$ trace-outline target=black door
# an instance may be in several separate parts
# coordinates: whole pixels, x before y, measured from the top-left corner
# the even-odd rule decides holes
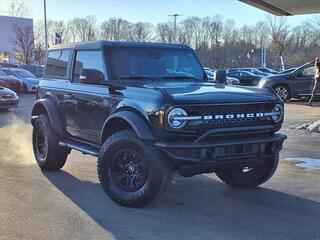
[[[66,129],[74,137],[91,141],[95,143],[99,143],[100,134],[105,120],[106,119],[113,104],[113,102],[110,98],[108,87],[105,85],[107,78],[103,55],[101,50],[80,50],[75,53],[72,75],[72,80],[67,87],[67,90],[63,97],[63,102],[66,121]]]
[[[292,84],[294,88],[297,95],[310,95],[312,91],[312,89],[314,82],[314,73],[315,69],[313,65],[309,65],[301,69],[293,75],[292,80]]]

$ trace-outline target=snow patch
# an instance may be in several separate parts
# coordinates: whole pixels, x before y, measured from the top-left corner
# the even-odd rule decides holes
[[[292,129],[303,130],[305,130],[312,133],[312,132],[315,133],[320,133],[320,120],[318,121],[317,121],[313,123],[304,123],[298,126],[292,127]]]
[[[320,159],[310,158],[299,157],[295,158],[285,158],[284,160],[288,161],[292,161],[297,162],[293,164],[296,166],[307,170],[314,170],[312,171],[320,170]]]

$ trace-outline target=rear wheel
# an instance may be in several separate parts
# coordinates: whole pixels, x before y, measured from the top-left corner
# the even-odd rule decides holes
[[[59,146],[58,141],[59,143],[59,138],[52,128],[46,116],[47,115],[39,115],[34,123],[32,140],[33,142],[33,149],[36,161],[40,168],[44,170],[51,171],[57,170],[63,167],[65,163],[70,150],[66,148]]]
[[[245,188],[250,188],[258,186],[262,184],[272,177],[274,173],[277,168],[279,159],[279,152],[267,158],[263,163],[262,163],[252,167],[246,167],[224,170],[216,172],[217,176],[224,182],[234,187]]]
[[[98,173],[99,179],[104,190],[109,197],[116,202],[122,205],[132,207],[141,207],[146,205],[161,195],[167,188],[171,181],[173,172],[171,163],[167,159],[163,158],[161,153],[157,151],[154,147],[140,140],[132,130],[124,130],[115,133],[109,137],[102,147],[98,160]]]
[[[289,87],[285,85],[277,85],[273,88],[275,92],[283,101],[286,101],[290,99],[291,97],[291,95]]]

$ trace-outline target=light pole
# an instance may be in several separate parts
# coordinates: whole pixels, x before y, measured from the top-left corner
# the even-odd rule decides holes
[[[167,15],[173,17],[174,19],[174,28],[173,39],[173,43],[176,43],[177,27],[177,21],[176,20],[178,16],[183,16],[178,14],[175,14],[171,15]]]
[[[44,23],[45,39],[45,48],[46,54],[47,56],[48,46],[48,37],[47,28],[47,24],[46,9],[46,0],[44,0]]]

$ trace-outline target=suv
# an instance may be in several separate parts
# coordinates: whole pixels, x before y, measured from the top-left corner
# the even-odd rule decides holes
[[[184,45],[98,41],[57,47],[49,50],[46,63],[46,73],[37,90],[37,98],[32,111],[33,137],[33,148],[36,160],[41,169],[50,171],[62,168],[71,149],[98,157],[97,167],[99,179],[104,190],[111,199],[122,205],[133,207],[142,207],[161,195],[169,185],[175,171],[186,177],[198,174],[215,172],[221,180],[235,187],[250,188],[262,184],[272,176],[278,166],[279,154],[286,136],[275,132],[280,129],[283,121],[283,103],[272,90],[266,89],[234,87],[219,84],[209,83],[203,68],[192,49]],[[224,74],[217,73],[217,80],[223,82]]]
[[[259,82],[259,88],[272,88],[280,98],[284,101],[290,100],[292,98],[311,97],[314,84],[314,76],[315,70],[314,61],[312,61],[292,70],[292,71],[281,73],[277,75],[264,78]]]

